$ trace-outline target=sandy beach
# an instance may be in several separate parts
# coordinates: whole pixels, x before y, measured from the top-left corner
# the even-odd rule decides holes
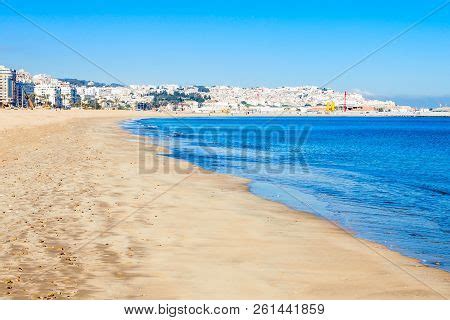
[[[450,273],[430,268],[379,245],[353,237],[333,224],[307,213],[292,210],[283,205],[258,198],[247,190],[246,179],[206,172],[187,163],[157,155],[158,148],[141,142],[121,129],[118,123],[122,120],[139,117],[164,116],[160,114],[119,111],[24,111],[0,110],[0,162],[1,172],[0,199],[0,296],[4,299],[446,299],[450,297]],[[157,169],[152,172],[139,171],[139,148],[145,151],[146,166]],[[184,172],[174,170],[175,165],[187,168]]]

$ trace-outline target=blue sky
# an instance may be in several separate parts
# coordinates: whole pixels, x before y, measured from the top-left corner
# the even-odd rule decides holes
[[[322,85],[346,68],[427,14],[445,1],[347,1],[234,1],[121,1],[24,1],[8,0],[9,5],[105,69],[123,82],[157,84],[163,83],[254,86],[267,86]],[[340,90],[358,90],[374,96],[450,96],[450,3],[448,6],[328,86]],[[72,77],[108,82],[118,82],[66,48],[12,11],[0,4],[0,63],[15,68],[24,68],[33,73],[46,73],[59,77]]]

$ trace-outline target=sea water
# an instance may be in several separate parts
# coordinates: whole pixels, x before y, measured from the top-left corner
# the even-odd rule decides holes
[[[186,160],[209,170],[251,178],[250,190],[261,197],[283,203],[293,208],[313,213],[334,222],[358,237],[374,241],[409,256],[419,259],[425,264],[450,271],[450,119],[441,117],[429,118],[382,117],[231,117],[165,118],[140,119],[123,123],[123,127],[135,134],[151,137],[153,141],[168,148],[170,157]]]

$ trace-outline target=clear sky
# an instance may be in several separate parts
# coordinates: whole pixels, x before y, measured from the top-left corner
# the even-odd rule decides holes
[[[162,83],[253,86],[270,86],[321,85],[429,13],[445,0],[375,1],[282,1],[234,1],[159,1],[102,1],[98,0],[80,1],[26,1],[7,0],[10,6],[105,69],[123,82],[129,84],[139,83],[158,84]],[[450,96],[450,3],[449,5],[328,86],[340,90],[360,90],[369,94],[384,96]],[[47,73],[57,77],[70,77],[108,82],[118,81],[72,52],[17,14],[2,5],[0,0],[0,63],[17,69],[24,68],[33,73]]]

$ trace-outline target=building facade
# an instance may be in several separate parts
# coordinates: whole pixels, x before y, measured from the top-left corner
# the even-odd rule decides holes
[[[23,82],[17,82],[16,84],[16,88],[17,106],[21,108],[25,108],[29,107],[28,103],[34,93],[34,87],[35,87],[33,83]]]
[[[60,87],[61,95],[61,102],[63,107],[68,109],[69,108],[73,107],[74,104],[79,100],[76,88],[68,83],[62,83],[58,86]]]
[[[62,107],[61,89],[57,86],[50,84],[40,84],[35,86],[34,90],[36,102],[37,105],[42,106],[47,106],[59,108]]]
[[[16,90],[16,71],[8,68],[4,66],[0,66],[0,106],[5,107],[15,107],[17,103]]]
[[[33,78],[31,74],[23,69],[21,69],[17,71],[16,76],[16,81],[18,82],[27,83],[31,83],[33,82]]]

